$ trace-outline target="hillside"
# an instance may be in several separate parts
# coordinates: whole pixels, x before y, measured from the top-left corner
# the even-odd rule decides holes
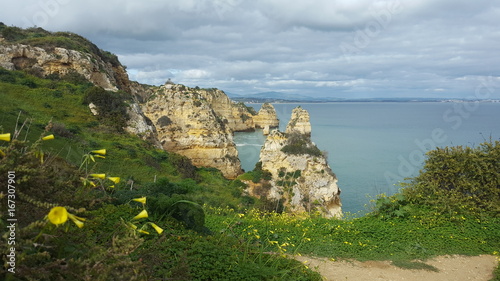
[[[491,255],[500,258],[500,205],[498,194],[500,142],[488,142],[476,148],[448,148],[429,153],[424,171],[399,194],[389,197],[382,195],[373,202],[373,212],[357,219],[346,213],[342,219],[325,217],[313,211],[296,214],[268,211],[276,208],[264,199],[246,195],[242,177],[258,182],[269,175],[259,168],[232,180],[217,167],[198,166],[186,155],[164,149],[172,143],[166,139],[187,131],[184,151],[192,141],[202,145],[204,136],[213,140],[202,149],[221,150],[213,137],[230,139],[231,131],[252,129],[257,119],[268,126],[275,124],[271,106],[258,118],[243,105],[234,103],[220,90],[194,88],[171,83],[158,87],[144,85],[128,80],[125,69],[111,53],[103,51],[86,39],[72,33],[49,32],[39,28],[22,29],[0,25],[0,180],[2,207],[0,216],[2,264],[1,280],[323,280],[319,273],[290,257],[304,255],[337,260],[385,260],[399,267],[435,269],[423,266],[424,260],[441,255]],[[168,106],[181,104],[186,110],[184,118]],[[310,131],[305,122],[298,122],[302,130]],[[226,106],[216,108],[212,106],[223,100]],[[223,155],[229,164],[237,159]],[[204,120],[180,123],[187,118]]]

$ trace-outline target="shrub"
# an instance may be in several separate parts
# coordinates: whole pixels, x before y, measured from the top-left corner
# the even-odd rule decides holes
[[[73,132],[72,132],[66,128],[65,124],[61,123],[53,123],[50,129],[51,132],[53,132],[59,136],[67,138],[71,138],[75,136],[74,135]]]
[[[403,191],[406,198],[412,203],[432,206],[442,212],[453,212],[476,215],[483,214],[500,215],[500,141],[482,143],[479,147],[474,148],[458,146],[454,147],[438,148],[427,153],[428,158],[425,162],[423,171],[409,183]]]
[[[309,136],[304,134],[293,133],[288,135],[287,144],[280,150],[286,154],[299,155],[306,154],[314,156],[321,156],[322,154],[320,150],[313,144]]]
[[[85,91],[83,103],[88,105],[88,104],[92,103],[97,106],[98,111],[99,115],[98,116],[99,120],[107,125],[116,129],[119,131],[122,131],[128,121],[127,106],[125,103],[126,99],[124,95],[118,92],[107,91],[100,87],[92,87]]]
[[[190,159],[186,157],[179,154],[173,153],[169,153],[169,159],[171,163],[175,166],[181,175],[185,178],[191,178],[199,181],[199,177],[197,173],[196,174],[197,169],[192,163]]]
[[[14,41],[22,39],[25,37],[23,30],[17,27],[4,27],[3,29],[2,27],[1,33],[2,37],[6,39],[8,41]]]

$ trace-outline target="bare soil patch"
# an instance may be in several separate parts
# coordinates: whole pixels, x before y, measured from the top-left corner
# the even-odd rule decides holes
[[[490,281],[493,277],[493,273],[498,264],[495,256],[490,255],[472,256],[455,256],[441,256],[431,259],[422,262],[436,268],[438,272],[427,270],[405,269],[395,266],[389,261],[365,261],[363,262],[351,260],[332,261],[325,258],[316,258],[304,256],[296,256],[295,258],[317,271],[327,280],[333,280],[338,281],[342,280],[369,281],[379,280],[390,281],[398,281],[402,280],[409,281],[463,281],[467,280],[482,281]]]

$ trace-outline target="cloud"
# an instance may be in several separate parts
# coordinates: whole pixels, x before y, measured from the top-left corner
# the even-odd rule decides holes
[[[473,1],[461,0],[431,0],[413,1],[391,0],[321,0],[313,1],[257,0],[253,1],[235,0],[172,0],[168,1],[154,0],[143,2],[128,0],[97,1],[51,0],[26,0],[5,2],[0,13],[0,17],[5,24],[26,27],[37,25],[52,31],[72,31],[87,37],[103,49],[116,53],[128,69],[131,79],[150,84],[162,84],[168,79],[191,86],[216,87],[230,92],[244,94],[266,91],[279,91],[320,96],[357,97],[378,96],[467,97],[482,80],[496,81],[500,74],[500,57],[495,55],[500,42],[497,20],[500,16],[500,2],[492,0]],[[500,99],[500,90],[492,94]]]

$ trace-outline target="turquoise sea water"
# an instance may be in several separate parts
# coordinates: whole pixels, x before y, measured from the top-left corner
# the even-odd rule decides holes
[[[422,166],[425,152],[436,147],[463,145],[474,146],[491,138],[495,140],[500,139],[500,103],[380,103],[370,102],[366,103],[281,104],[273,104],[280,120],[280,129],[284,130],[291,114],[292,109],[299,105],[310,112],[312,131],[312,139],[320,149],[327,153],[330,166],[338,178],[344,212],[356,213],[369,211],[369,202],[379,193],[393,194],[399,187],[394,185],[406,177],[417,175]],[[236,133],[234,138],[239,152],[243,168],[248,171],[252,170],[259,157],[260,147],[266,140],[261,131],[247,133]],[[258,110],[261,104],[248,104]]]

